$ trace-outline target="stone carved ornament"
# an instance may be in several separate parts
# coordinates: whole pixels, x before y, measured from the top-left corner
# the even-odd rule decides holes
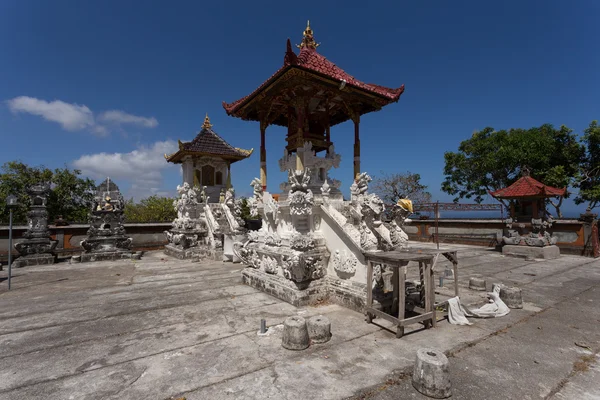
[[[294,215],[303,216],[312,215],[312,208],[314,204],[314,197],[312,191],[308,187],[310,180],[310,169],[306,168],[303,170],[294,170],[292,169],[288,170],[288,179],[290,183],[290,191],[288,196],[290,208],[290,214]]]
[[[508,236],[503,237],[503,243],[509,245],[518,245],[534,247],[541,247],[555,245],[558,239],[557,237],[554,237],[546,230],[551,227],[554,221],[550,216],[547,220],[539,219],[531,219],[532,232],[526,235],[521,235],[518,230],[511,229],[515,222],[511,217],[504,221],[508,229]],[[523,228],[523,223],[518,226]]]
[[[333,266],[336,271],[343,273],[350,274],[354,274],[356,271],[358,260],[355,255],[344,250],[341,253],[339,249],[335,251],[332,260]]]

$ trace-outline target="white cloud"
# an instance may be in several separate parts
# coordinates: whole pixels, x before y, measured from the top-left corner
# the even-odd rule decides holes
[[[114,127],[119,127],[122,125],[133,125],[145,128],[154,128],[158,126],[158,120],[153,117],[145,117],[133,115],[119,110],[112,110],[101,113],[95,118],[94,113],[87,106],[67,103],[60,100],[55,100],[50,102],[32,97],[24,96],[20,96],[6,101],[6,103],[13,114],[26,113],[39,116],[49,121],[59,123],[66,131],[76,131],[87,130],[100,136],[106,136],[109,132],[109,126]]]
[[[94,117],[92,112],[87,106],[83,105],[71,104],[58,100],[50,102],[26,96],[21,96],[7,101],[10,110],[14,113],[27,113],[40,116],[46,120],[59,123],[65,130],[74,131],[94,127]]]
[[[177,142],[172,140],[156,142],[149,146],[141,146],[129,153],[100,153],[84,155],[72,163],[74,167],[81,170],[82,174],[97,180],[109,177],[119,185],[123,183],[131,185],[129,196],[133,196],[137,199],[154,194],[162,195],[166,193],[162,187],[163,179],[162,172],[168,168],[176,168],[176,166],[165,161],[164,154],[174,153],[178,148]]]
[[[102,122],[119,125],[122,124],[129,124],[136,125],[148,128],[154,128],[158,126],[158,122],[156,118],[152,117],[149,118],[132,115],[119,110],[111,110],[103,113],[99,115],[98,120]]]

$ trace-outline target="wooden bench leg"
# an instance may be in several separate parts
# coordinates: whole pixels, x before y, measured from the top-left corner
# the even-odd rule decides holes
[[[404,334],[404,327],[402,326],[397,326],[396,338],[402,338]]]

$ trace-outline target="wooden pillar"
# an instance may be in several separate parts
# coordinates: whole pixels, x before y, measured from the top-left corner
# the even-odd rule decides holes
[[[227,163],[227,172],[226,189],[228,190],[232,187],[231,182],[231,171],[230,166],[231,168],[231,163],[229,160]]]
[[[357,179],[356,178],[360,172],[360,138],[359,133],[360,117],[357,112],[353,117],[354,125],[354,134],[355,132],[354,139],[354,175],[353,179]]]
[[[267,185],[267,178],[266,155],[265,134],[267,126],[266,121],[261,121],[260,124],[261,146],[260,147],[260,178],[262,183],[263,191],[266,191]]]
[[[539,203],[539,200],[535,199],[532,202],[532,218],[533,218],[537,219],[539,215],[539,211],[538,207]]]

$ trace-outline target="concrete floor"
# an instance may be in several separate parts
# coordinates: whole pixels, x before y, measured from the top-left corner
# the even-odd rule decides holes
[[[549,261],[529,261],[505,257],[483,248],[461,246],[459,250],[461,295],[464,304],[482,302],[484,294],[466,289],[469,276],[485,276],[490,284],[496,282],[521,286],[526,303],[524,310],[512,310],[508,316],[490,320],[472,320],[473,326],[454,326],[442,321],[435,330],[415,329],[400,340],[383,327],[365,324],[363,315],[331,304],[299,309],[241,284],[240,266],[217,262],[201,264],[168,259],[160,252],[148,252],[141,261],[102,262],[70,265],[66,263],[14,270],[13,289],[8,293],[5,282],[0,282],[0,399],[166,399],[182,397],[192,399],[317,399],[368,398],[380,399],[423,398],[411,387],[409,375],[418,347],[435,347],[450,355],[454,399],[550,398],[563,399],[600,398],[598,355],[600,344],[600,260],[568,256]],[[326,314],[332,322],[332,341],[297,352],[282,349],[280,324],[290,315],[308,316]],[[258,337],[260,318],[265,318],[273,334]],[[438,289],[440,300],[452,292],[446,287]],[[0,274],[0,280],[6,277],[6,267]]]

